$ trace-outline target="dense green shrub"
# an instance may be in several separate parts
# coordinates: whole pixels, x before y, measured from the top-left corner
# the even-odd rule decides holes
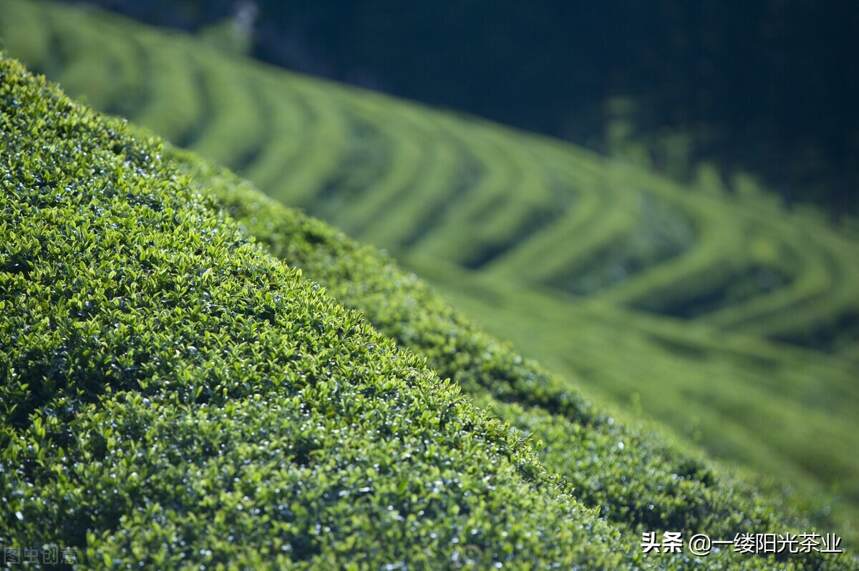
[[[510,361],[491,374],[493,394],[508,401],[533,388],[535,402],[545,409],[589,423],[587,407],[568,389],[582,387],[662,421],[683,438],[693,438],[707,453],[770,477],[802,496],[820,517],[820,525],[859,538],[859,456],[841,452],[859,448],[859,393],[856,389],[859,300],[856,237],[820,219],[819,213],[784,209],[752,179],[743,175],[726,186],[705,171],[698,185],[675,185],[646,168],[482,121],[295,74],[230,55],[191,35],[167,32],[84,6],[26,0],[0,2],[0,45],[100,111],[123,115],[175,143],[229,166],[273,198],[307,210],[361,240],[387,249],[495,335],[512,340],[520,353],[535,357],[560,375],[550,391],[527,371],[508,376],[521,365]],[[379,309],[373,320],[403,342],[456,356],[432,363],[444,374],[478,386],[482,359],[462,361],[467,342],[427,337],[411,324],[402,329],[398,310]],[[375,290],[382,309],[386,292]]]
[[[547,445],[540,451],[545,463],[570,483],[581,501],[600,509],[604,516],[632,531],[681,529],[732,537],[740,528],[777,529],[796,519],[785,516],[786,506],[774,511],[772,501],[741,480],[711,465],[683,447],[671,444],[647,429],[624,424],[594,406],[568,384],[485,333],[455,311],[417,277],[398,268],[395,263],[372,248],[358,244],[323,223],[273,201],[226,171],[213,168],[187,153],[174,151],[195,184],[214,196],[218,205],[275,255],[325,287],[338,301],[363,312],[379,331],[395,339],[401,345],[424,356],[441,377],[451,378],[484,407]]]
[[[227,561],[249,565],[293,562],[318,565],[363,564],[370,566],[513,564],[619,566],[627,555],[612,547],[619,535],[552,478],[511,430],[462,399],[453,385],[440,382],[421,360],[373,331],[358,313],[343,309],[321,290],[244,237],[233,221],[219,214],[164,155],[158,140],[131,138],[122,122],[102,120],[4,58],[0,64],[0,213],[0,242],[2,441],[0,544],[25,546],[53,543],[80,548],[87,566],[131,566],[137,562],[159,567]]]
[[[780,531],[805,523],[774,513],[769,501],[747,485],[645,431],[620,424],[560,381],[461,318],[414,276],[317,221],[274,203],[230,175],[144,136],[132,136],[122,122],[97,117],[5,58],[0,65],[0,238],[0,444],[1,544],[77,546],[87,566],[174,566],[226,562],[253,567],[289,563],[327,567],[351,563],[370,567],[513,566],[601,567],[694,565],[684,557],[641,558],[634,533],[647,529],[680,529],[726,535],[741,531]],[[708,561],[714,565],[771,567],[775,562],[723,554]],[[846,558],[796,559],[809,567],[850,566]],[[538,459],[521,431],[535,435],[543,446]]]

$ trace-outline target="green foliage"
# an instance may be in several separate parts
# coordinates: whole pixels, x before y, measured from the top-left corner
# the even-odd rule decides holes
[[[5,545],[58,544],[77,548],[82,561],[93,567],[148,565],[164,568],[192,564],[363,566],[583,565],[615,568],[641,560],[634,542],[573,498],[603,506],[612,520],[632,526],[681,526],[725,532],[739,524],[767,527],[786,524],[745,493],[733,495],[731,484],[702,463],[649,442],[595,412],[577,396],[552,386],[554,379],[460,319],[413,276],[321,224],[271,203],[237,181],[186,156],[176,159],[154,139],[131,137],[122,122],[102,120],[5,59],[0,64],[2,219],[2,404],[0,494],[4,499],[0,537]],[[547,471],[518,433],[477,409],[452,384],[440,381],[419,356],[399,349],[311,282],[273,257],[244,232],[252,232],[280,257],[302,264],[353,305],[366,304],[373,320],[422,352],[443,372],[447,366],[492,411],[574,451],[603,450],[604,462],[554,461],[561,479]],[[559,418],[500,403],[485,392],[534,405],[556,402]],[[628,442],[634,454],[610,454],[620,438]],[[641,512],[641,496],[657,503]],[[713,560],[730,566],[731,554]],[[209,187],[215,200],[197,191]]]
[[[121,122],[102,120],[4,59],[0,65],[0,172],[3,221],[0,284],[4,306],[0,363],[3,445],[0,494],[4,499],[0,540],[7,545],[61,544],[79,548],[88,566],[132,566],[137,562],[162,568],[198,563],[339,565],[444,565],[539,564],[617,566],[625,555],[610,548],[618,534],[572,498],[566,488],[549,476],[515,434],[462,399],[453,385],[441,382],[414,354],[401,351],[317,287],[246,239],[233,221],[219,213],[164,156],[158,140],[132,139]]]
[[[396,351],[352,313],[342,313],[330,300],[361,312],[382,335],[395,341],[426,386],[439,384],[422,363],[450,381],[432,412],[442,419],[448,403],[469,400],[524,432],[498,429],[538,472],[544,467],[580,503],[569,509],[595,508],[608,522],[604,537],[620,537],[622,558],[635,551],[636,533],[651,527],[725,534],[815,525],[822,531],[839,530],[853,545],[859,502],[859,458],[844,452],[859,448],[859,393],[856,389],[857,234],[834,229],[812,211],[785,211],[749,178],[720,182],[705,168],[695,189],[682,188],[633,165],[523,133],[290,74],[233,57],[189,37],[158,32],[108,15],[60,5],[7,0],[0,7],[2,45],[102,110],[127,115],[171,141],[236,169],[277,201],[268,199],[234,176],[142,136],[132,142],[117,123],[91,119],[91,129],[114,129],[90,138],[91,158],[70,154],[68,169],[80,168],[95,202],[62,203],[83,189],[79,181],[62,193],[31,173],[51,167],[62,180],[78,180],[59,160],[15,171],[4,183],[39,189],[40,202],[4,211],[2,231],[4,285],[28,292],[24,298],[3,297],[3,340],[15,339],[16,369],[5,360],[2,409],[17,447],[57,465],[68,449],[28,448],[54,412],[64,424],[85,409],[77,435],[109,422],[103,411],[137,407],[135,397],[146,398],[169,422],[156,429],[168,437],[200,422],[198,405],[245,407],[217,417],[217,428],[245,434],[237,419],[252,413],[246,384],[264,383],[261,397],[288,420],[265,419],[288,432],[300,424],[292,402],[278,400],[336,370],[309,355],[335,341],[324,334],[305,336],[317,322],[296,309],[285,323],[275,294],[306,295],[294,267],[327,291],[310,290],[334,322],[356,320],[385,354]],[[713,455],[766,475],[778,500],[692,451],[593,398],[631,405],[637,416],[654,416]],[[514,341],[521,354],[483,332],[412,274],[322,223],[282,206],[282,202],[301,207],[393,253],[496,335]],[[345,376],[332,394],[352,399],[343,382],[357,366],[375,391],[358,399],[382,397],[376,353],[337,357]],[[154,546],[169,534],[202,533],[181,510],[159,500],[159,522],[185,522],[151,537]],[[21,137],[4,145],[32,145],[3,161],[47,161],[52,154]],[[138,194],[117,188],[119,169],[139,169]],[[36,260],[58,260],[37,288],[29,281]],[[263,456],[249,435],[247,445],[232,465]],[[91,520],[94,498],[62,534]],[[358,445],[358,424],[341,427],[345,444]],[[44,318],[32,324],[9,317],[28,311]],[[183,441],[190,459],[209,444]],[[4,197],[4,205],[31,198],[19,190]],[[256,563],[250,550],[220,555]],[[536,446],[536,460],[519,440],[527,435]],[[285,272],[276,284],[264,277],[274,267]],[[101,553],[122,553],[92,537]],[[234,248],[228,236],[258,244]],[[153,474],[170,468],[153,456]],[[558,376],[521,356],[536,356]],[[107,211],[125,213],[120,221],[101,217]],[[123,142],[113,160],[113,131]],[[605,525],[588,514],[572,520]],[[355,515],[376,523],[379,511]],[[205,469],[179,463],[177,473]],[[216,346],[218,358],[197,355]],[[140,535],[149,516],[137,514]],[[709,563],[738,564],[728,556]],[[50,140],[35,129],[34,141]]]
[[[218,205],[278,257],[301,270],[344,304],[362,310],[380,331],[425,357],[433,369],[455,381],[483,408],[512,424],[539,445],[539,454],[549,469],[571,485],[577,497],[629,533],[655,529],[680,529],[732,537],[738,528],[775,529],[800,522],[784,505],[776,510],[772,501],[744,481],[706,462],[680,444],[670,444],[652,429],[622,422],[588,402],[577,390],[481,331],[455,311],[412,274],[404,273],[390,260],[321,223],[262,196],[230,174],[208,166],[188,154],[178,153],[191,179],[215,197]]]

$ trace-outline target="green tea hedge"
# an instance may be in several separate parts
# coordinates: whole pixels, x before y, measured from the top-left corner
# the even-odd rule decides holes
[[[81,548],[86,566],[172,566],[224,562],[247,565],[296,563],[380,567],[507,564],[616,566],[623,554],[610,548],[618,534],[556,484],[514,433],[465,402],[454,385],[440,382],[420,358],[402,351],[314,285],[243,236],[235,223],[217,212],[164,155],[159,141],[132,138],[120,121],[100,119],[5,58],[0,65],[0,177],[2,181],[0,367],[2,464],[0,468],[1,544],[26,546],[50,543]]]
[[[49,544],[75,548],[84,568],[171,568],[200,566],[354,568],[599,568],[691,566],[695,561],[682,557],[642,557],[633,532],[651,526],[680,526],[726,533],[739,523],[753,531],[781,531],[792,522],[777,517],[754,492],[676,450],[613,421],[560,382],[460,318],[416,278],[317,222],[269,202],[227,174],[163,147],[159,139],[133,134],[122,121],[103,118],[72,102],[12,60],[0,59],[0,488],[0,544],[25,547]],[[520,431],[497,419],[500,415],[558,447],[569,447],[569,455],[543,453],[544,465]],[[707,561],[714,565],[770,568],[778,562],[723,554]],[[811,557],[794,561],[808,567],[848,566],[846,558]],[[616,453],[618,436],[628,444],[629,455]]]
[[[543,440],[566,442],[554,455],[564,456],[551,462],[574,485],[578,496],[611,519],[637,529],[683,529],[733,535],[741,524],[765,530],[780,526],[769,502],[743,482],[722,473],[693,454],[665,442],[657,435],[623,424],[597,408],[566,382],[482,331],[458,313],[413,274],[400,270],[395,263],[371,247],[360,245],[325,224],[271,200],[227,172],[206,165],[187,153],[173,151],[196,183],[214,196],[219,206],[279,258],[304,271],[343,304],[362,311],[379,331],[396,340],[398,344],[422,355],[441,378],[449,378],[501,416]]]
[[[644,531],[673,529],[731,539],[742,530],[809,529],[809,523],[791,512],[790,508],[682,447],[665,441],[661,435],[636,426],[625,425],[592,404],[570,385],[483,332],[454,310],[417,277],[402,270],[375,249],[357,243],[323,223],[268,198],[228,172],[206,164],[187,152],[170,150],[196,185],[215,198],[217,206],[276,255],[325,287],[338,301],[363,312],[379,331],[395,339],[398,344],[423,356],[441,377],[451,378],[484,409],[510,423],[538,445],[540,458],[549,469],[571,485],[577,498],[617,524],[630,543]],[[823,564],[850,565],[851,561],[808,558],[799,562],[813,568]],[[724,553],[725,566],[756,564]],[[676,555],[672,561],[660,561],[661,565],[675,564],[682,567],[694,563]],[[707,561],[715,566],[716,556]]]
[[[634,408],[633,421],[646,414],[682,437],[691,437],[705,453],[765,477],[791,491],[820,529],[837,530],[854,546],[859,540],[859,456],[841,451],[859,449],[859,362],[856,358],[859,268],[855,237],[811,212],[783,208],[749,176],[722,181],[703,169],[696,183],[675,184],[650,169],[470,118],[299,75],[228,54],[193,35],[168,32],[82,5],[31,0],[0,1],[0,45],[99,111],[124,116],[182,147],[229,166],[277,201],[301,207],[358,238],[389,249],[494,334],[513,341],[518,351],[550,364],[561,384],[547,392],[525,369],[508,381],[507,372],[521,367],[509,361],[490,375],[493,394],[511,403],[524,391],[544,411],[588,425],[589,405],[574,398],[579,388]],[[443,375],[475,383],[481,358],[464,362],[466,343],[401,332],[433,354],[446,344],[457,366],[432,363]],[[610,516],[626,522],[625,509],[653,518],[649,500],[615,509],[603,498],[593,498]],[[391,304],[383,297],[348,303],[370,315]],[[341,278],[318,279],[330,289],[346,287]],[[396,329],[403,311],[385,309]],[[668,512],[660,522],[687,516]],[[496,353],[503,359],[513,356],[502,346]],[[666,452],[670,479],[674,452]],[[606,416],[606,408],[597,405],[594,416]],[[214,182],[202,176],[201,191]],[[708,508],[707,518],[725,519]]]

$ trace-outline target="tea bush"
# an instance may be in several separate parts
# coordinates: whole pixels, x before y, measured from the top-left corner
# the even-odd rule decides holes
[[[624,553],[610,548],[619,535],[548,473],[515,434],[465,401],[454,386],[440,381],[422,360],[374,331],[358,313],[344,309],[317,286],[266,253],[215,208],[165,156],[157,139],[134,139],[121,121],[101,119],[5,58],[0,65],[0,177],[2,181],[0,367],[2,463],[0,469],[3,545],[56,544],[80,548],[86,566],[129,567],[138,563],[161,568],[199,563],[391,566],[582,565],[612,567],[623,564]]]

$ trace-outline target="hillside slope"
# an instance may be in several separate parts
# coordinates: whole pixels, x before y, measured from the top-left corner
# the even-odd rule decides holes
[[[236,58],[186,36],[164,33],[95,11],[58,5],[8,0],[0,13],[1,36],[8,50],[101,110],[133,118],[171,141],[242,173],[273,197],[304,208],[404,258],[443,260],[460,268],[610,302],[615,305],[708,324],[726,332],[748,333],[848,355],[859,338],[859,293],[846,285],[857,276],[855,240],[816,219],[814,211],[783,212],[746,177],[727,183],[711,172],[702,172],[697,190],[680,188],[640,168],[616,163],[572,146],[433,111],[370,93],[313,80]]]
[[[615,413],[589,402],[568,380],[559,379],[483,332],[450,307],[415,276],[401,272],[394,263],[365,246],[361,246],[323,225],[254,192],[251,186],[194,160],[192,155],[179,154],[188,172],[215,196],[218,204],[279,258],[304,269],[307,275],[323,284],[341,302],[361,310],[379,330],[426,357],[436,371],[455,380],[475,402],[523,431],[538,447],[538,453],[548,467],[572,485],[578,497],[587,504],[598,508],[605,517],[637,535],[651,529],[703,530],[714,536],[732,536],[740,527],[776,528],[791,509],[784,496],[773,502],[772,497],[754,490],[747,482],[702,459],[700,455],[640,422],[621,423]]]
[[[76,548],[87,567],[174,566],[226,562],[257,567],[290,563],[318,567],[344,564],[459,566],[575,564],[611,568],[658,563],[660,567],[690,564],[681,556],[656,561],[641,558],[632,530],[665,525],[727,533],[736,528],[784,530],[804,522],[779,516],[750,487],[644,433],[619,425],[453,313],[419,281],[322,224],[273,203],[227,173],[163,147],[157,139],[131,136],[123,122],[97,117],[7,59],[0,60],[0,236],[2,425],[0,541],[5,545],[57,545]],[[401,350],[280,259],[301,261],[351,302],[368,307],[382,327],[411,331],[434,366],[455,371],[473,398],[437,377],[417,354]],[[475,401],[575,454],[605,454],[605,462],[546,457],[545,467],[518,433],[475,407]],[[713,565],[773,567],[777,562],[724,553],[711,557]],[[810,554],[793,562],[813,567],[849,567],[850,559]],[[431,338],[440,334],[464,345],[451,352]],[[576,480],[604,483],[580,492]],[[583,504],[602,505],[609,521]],[[634,508],[643,498],[657,505]]]
[[[835,517],[839,529],[854,536],[859,503],[859,458],[843,451],[859,449],[859,363],[856,359],[859,256],[856,234],[834,229],[810,211],[785,212],[747,177],[727,183],[703,171],[696,189],[681,188],[642,169],[607,160],[574,147],[291,74],[228,56],[187,36],[163,33],[90,10],[9,0],[0,7],[0,37],[10,51],[100,109],[131,117],[175,142],[234,168],[276,199],[302,207],[381,247],[428,278],[491,330],[562,373],[564,391],[584,384],[591,395],[616,401],[657,418],[717,456],[771,477],[787,493],[805,497],[824,520]],[[407,345],[427,342],[394,324],[391,334]],[[337,297],[373,316],[361,299]]]
[[[235,58],[185,36],[161,33],[98,12],[40,3],[10,0],[4,9],[2,34],[8,49],[101,110],[133,118],[172,141],[243,174],[272,196],[310,211],[405,258],[442,259],[454,265],[580,295],[590,295],[626,307],[708,323],[726,331],[745,332],[835,351],[856,347],[857,292],[844,286],[855,274],[855,243],[816,220],[813,212],[782,213],[747,180],[723,182],[714,173],[702,172],[699,191],[693,194],[639,168],[615,164],[577,148],[507,130],[488,123],[457,118],[373,94],[304,78]]]
[[[9,50],[101,109],[131,117],[173,141],[232,166],[271,195],[333,221],[351,233],[381,245],[434,282],[471,315],[564,375],[553,381],[566,396],[584,383],[590,393],[613,399],[661,419],[715,454],[772,476],[777,485],[809,498],[824,522],[834,515],[843,531],[857,520],[856,237],[830,228],[814,212],[785,213],[747,179],[723,183],[703,172],[699,189],[682,189],[629,165],[616,164],[568,146],[233,59],[184,36],[169,35],[93,12],[34,2],[6,1],[0,6],[0,37]],[[414,310],[409,300],[395,311],[388,308],[389,290],[346,286],[300,256],[293,262],[404,345],[428,353],[432,366],[467,385],[475,373],[462,372],[455,361],[432,360],[448,337],[426,337],[398,321]],[[490,377],[499,398],[531,391],[540,409],[572,418],[539,386],[508,387],[505,368]],[[462,368],[464,371],[480,371],[480,360]]]

